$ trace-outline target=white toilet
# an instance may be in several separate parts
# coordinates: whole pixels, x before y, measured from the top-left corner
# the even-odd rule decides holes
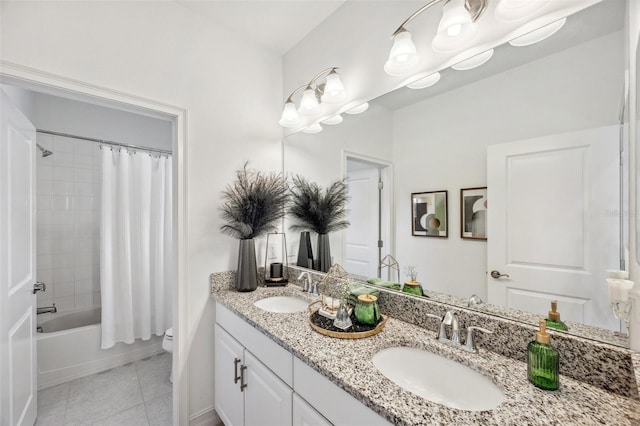
[[[173,352],[173,329],[172,327],[168,329],[167,329],[164,335],[162,346],[163,349],[168,352],[171,353]],[[173,382],[173,370],[171,366],[171,371],[169,380],[172,384]]]

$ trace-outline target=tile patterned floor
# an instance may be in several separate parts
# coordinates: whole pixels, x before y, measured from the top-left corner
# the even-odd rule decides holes
[[[38,392],[38,415],[36,426],[65,426],[88,425],[105,426],[109,425],[120,426],[170,426],[172,422],[172,384],[168,381],[171,365],[171,355],[164,353],[103,372],[69,382]]]

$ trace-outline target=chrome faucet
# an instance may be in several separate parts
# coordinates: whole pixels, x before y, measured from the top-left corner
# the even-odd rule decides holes
[[[308,271],[304,271],[299,275],[297,279],[302,281],[303,285],[303,291],[315,295],[317,295],[317,287],[315,283],[313,281],[309,272]]]
[[[37,310],[37,315],[47,313],[55,313],[57,312],[57,308],[54,302],[53,306],[47,307],[38,307]]]
[[[449,340],[452,344],[456,345],[460,345],[459,327],[459,323],[457,317],[453,311],[448,310],[442,319],[440,331],[439,336],[439,340],[443,341]],[[447,337],[446,330],[446,326],[451,326],[451,333],[450,337]]]

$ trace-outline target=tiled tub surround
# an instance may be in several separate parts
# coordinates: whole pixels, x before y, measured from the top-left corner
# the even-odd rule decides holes
[[[623,397],[563,376],[560,390],[555,392],[542,391],[529,384],[526,378],[526,363],[482,349],[479,354],[470,354],[437,342],[435,332],[390,317],[385,328],[380,334],[369,338],[353,340],[334,339],[318,334],[309,327],[306,312],[287,314],[268,313],[252,305],[261,298],[279,295],[294,295],[311,301],[315,300],[294,285],[272,288],[259,287],[255,292],[240,293],[228,288],[233,281],[233,273],[212,274],[212,297],[287,350],[392,423],[401,425],[470,424],[496,425],[515,424],[601,424],[634,425],[640,424],[640,405],[637,400]],[[495,410],[476,412],[453,409],[427,401],[395,385],[378,372],[371,360],[374,354],[380,350],[396,346],[411,346],[425,349],[455,360],[480,372],[493,380],[505,392],[505,400]]]

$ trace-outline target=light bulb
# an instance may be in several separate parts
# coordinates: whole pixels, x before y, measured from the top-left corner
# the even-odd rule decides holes
[[[308,85],[304,92],[301,100],[300,107],[301,112],[308,114],[313,113],[319,104],[317,99],[315,90]]]
[[[322,131],[322,128],[319,123],[315,123],[310,126],[302,130],[305,133],[313,134],[314,133],[318,133]]]
[[[492,48],[488,50],[473,56],[469,58],[459,62],[450,67],[456,70],[469,70],[480,66],[487,62],[493,55],[494,51]]]
[[[421,89],[429,87],[434,85],[440,80],[441,76],[439,72],[434,72],[436,73],[429,74],[405,86],[411,89]]]
[[[396,34],[393,39],[393,45],[390,52],[389,57],[384,67],[386,73],[393,76],[403,75],[410,72],[418,65],[419,61],[416,48],[411,38],[411,34],[404,29]]]
[[[322,124],[333,125],[335,125],[340,123],[343,121],[343,117],[339,114],[338,114],[323,121],[322,120]]]
[[[326,78],[326,83],[324,88],[324,92],[322,96],[322,102],[327,103],[338,103],[344,101],[346,98],[346,94],[344,86],[341,81],[339,75],[333,69]]]
[[[291,101],[287,101],[284,106],[281,118],[279,121],[279,124],[284,127],[294,127],[298,125],[300,120],[299,121],[299,116],[295,104]]]
[[[350,114],[359,114],[366,111],[368,109],[369,105],[368,103],[364,103],[347,111],[345,111],[345,113]]]
[[[543,40],[551,36],[561,29],[565,25],[567,17],[566,17],[559,20],[529,32],[508,42],[510,44],[517,47],[527,46],[534,44]]]

